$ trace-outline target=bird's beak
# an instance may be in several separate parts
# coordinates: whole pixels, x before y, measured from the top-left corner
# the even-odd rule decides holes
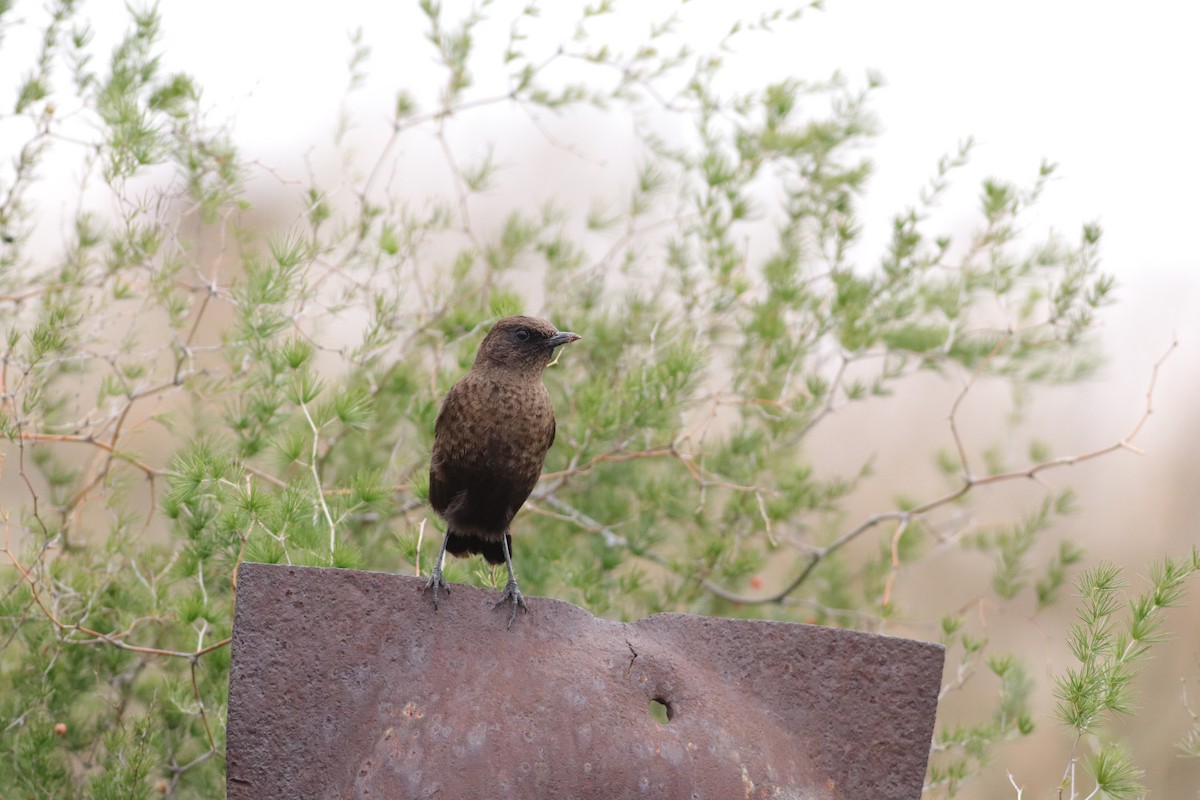
[[[545,344],[552,349],[578,340],[583,337],[573,332],[560,332],[555,335],[545,340]]]

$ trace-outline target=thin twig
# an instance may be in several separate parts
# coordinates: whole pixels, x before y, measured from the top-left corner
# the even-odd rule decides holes
[[[968,455],[957,425],[957,417],[960,406],[969,392],[976,384],[984,371],[991,363],[1004,346],[1011,340],[1011,333],[1006,333],[997,342],[990,352],[980,363],[953,402],[949,416],[949,424],[951,432],[959,457],[965,480],[969,482],[973,480],[973,475],[969,465]]]
[[[17,557],[11,548],[8,512],[0,507],[0,517],[4,519],[5,537],[4,545],[0,550],[10,561],[30,588],[33,599],[44,615],[63,635],[60,640],[67,643],[85,645],[103,643],[128,651],[149,654],[194,659],[230,643],[232,639],[228,637],[217,642],[190,652],[136,645],[125,642],[122,638],[133,631],[133,626],[119,633],[104,633],[78,623],[70,624],[63,622],[45,602],[38,587],[38,582],[32,573]],[[92,638],[84,639],[74,638],[66,634],[77,631]]]
[[[318,501],[330,531],[329,551],[332,559],[336,543],[336,526],[324,497],[324,492],[318,468],[319,429],[309,412],[306,402],[301,400],[299,404],[308,423],[313,433],[313,441],[310,458],[310,467],[316,490]]]

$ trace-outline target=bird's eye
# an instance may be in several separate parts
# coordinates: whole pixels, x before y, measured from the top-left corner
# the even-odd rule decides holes
[[[531,334],[528,330],[522,328],[517,331],[516,335],[517,341],[524,342],[529,340]]]

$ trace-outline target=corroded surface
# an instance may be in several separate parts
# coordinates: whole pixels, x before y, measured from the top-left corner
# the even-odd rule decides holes
[[[939,645],[806,625],[661,614],[632,623],[606,622],[567,602],[530,597],[530,611],[506,631],[507,613],[492,608],[498,593],[456,584],[435,613],[421,579],[378,573],[246,563],[240,569],[231,672],[227,747],[228,795],[232,800],[366,798],[672,799],[797,798],[829,800],[920,797],[942,670],[943,650]],[[671,719],[659,723],[648,710],[655,698],[666,706]]]

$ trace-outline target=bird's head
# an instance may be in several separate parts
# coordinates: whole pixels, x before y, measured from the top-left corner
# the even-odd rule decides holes
[[[558,347],[580,339],[579,335],[572,332],[561,332],[551,323],[542,319],[526,316],[510,316],[497,321],[482,342],[476,355],[475,364],[477,368],[498,368],[538,374],[551,362]]]

